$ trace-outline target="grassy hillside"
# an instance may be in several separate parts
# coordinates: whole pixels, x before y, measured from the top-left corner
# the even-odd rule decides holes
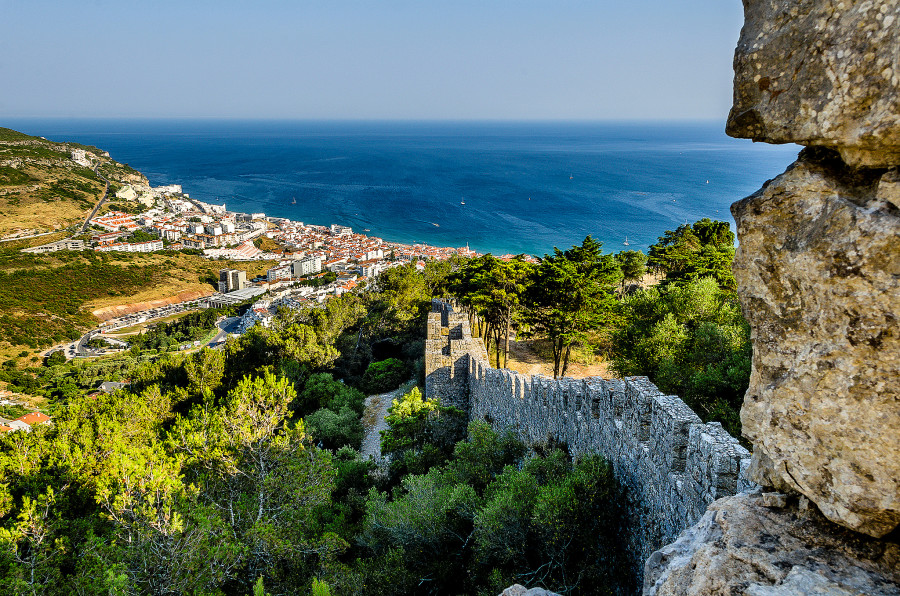
[[[265,272],[271,262],[238,263],[208,260],[198,256],[178,253],[134,254],[125,253],[60,252],[43,255],[21,253],[21,249],[58,240],[69,235],[64,229],[81,223],[102,195],[106,183],[89,168],[78,165],[70,158],[73,150],[81,148],[110,182],[112,192],[125,183],[147,183],[146,177],[125,164],[116,163],[100,148],[74,143],[52,141],[0,127],[0,364],[20,367],[35,362],[43,350],[79,336],[98,322],[92,310],[169,298],[184,292],[209,293],[215,289],[219,268],[246,269],[250,278]],[[45,233],[35,238],[13,239],[18,236]]]
[[[17,365],[25,365],[46,348],[79,336],[98,322],[90,312],[98,308],[166,298],[184,291],[212,291],[220,268],[246,269],[250,278],[265,272],[272,262],[248,262],[210,261],[199,256],[177,253],[128,253],[60,252],[43,255],[30,254],[0,245],[0,363],[14,358]]]
[[[126,165],[114,161],[102,150],[95,147],[76,143],[56,142],[0,127],[0,239],[61,229],[82,222],[102,195],[105,184],[91,169],[77,164],[71,158],[71,151],[82,148],[94,162],[99,164],[98,171],[109,179],[113,189],[130,182],[147,183],[143,175]]]

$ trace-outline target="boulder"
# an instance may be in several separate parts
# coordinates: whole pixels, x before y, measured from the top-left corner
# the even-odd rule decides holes
[[[503,591],[499,596],[560,596],[560,595],[546,590],[542,588],[533,588],[529,589],[519,584],[514,584]]]
[[[795,498],[784,508],[764,507],[761,494],[743,493],[715,501],[697,524],[683,532],[677,541],[652,554],[645,566],[644,596],[659,596],[725,594],[754,596],[818,595],[825,596],[895,596],[900,595],[900,546],[895,542],[871,538],[847,530],[827,521],[813,508],[805,507]]]
[[[884,536],[900,524],[900,322],[900,186],[897,169],[855,169],[845,165],[834,151],[806,148],[794,164],[758,192],[732,206],[740,243],[733,265],[743,311],[751,326],[754,349],[752,375],[741,413],[743,433],[755,446],[750,478],[764,486],[800,492],[810,498],[829,520],[872,536]]]
[[[772,143],[794,143],[832,147],[840,152],[845,162],[853,166],[884,166],[900,164],[900,3],[895,0],[744,0],[745,21],[734,57],[734,103],[725,129],[729,135]]]

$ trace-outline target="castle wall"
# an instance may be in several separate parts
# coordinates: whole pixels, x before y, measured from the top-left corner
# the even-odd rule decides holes
[[[635,574],[641,575],[644,561],[655,550],[675,540],[680,532],[697,521],[713,500],[750,488],[743,475],[751,455],[717,423],[705,423],[677,396],[665,396],[645,377],[633,377],[622,380],[550,378],[539,375],[524,375],[508,370],[491,368],[480,338],[472,339],[467,318],[443,301],[435,300],[429,317],[426,345],[426,396],[465,409],[471,420],[486,420],[497,430],[510,429],[529,446],[565,443],[573,457],[599,452],[612,464],[617,478],[626,489],[631,534],[628,538],[634,556]]]

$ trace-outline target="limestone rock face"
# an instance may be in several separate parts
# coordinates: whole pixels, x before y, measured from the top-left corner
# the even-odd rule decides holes
[[[836,148],[847,163],[854,166],[884,166],[900,164],[900,2],[895,0],[744,0],[745,21],[734,57],[734,102],[725,131],[732,136],[774,143],[794,142]]]
[[[900,544],[871,538],[844,529],[827,521],[813,509],[803,510],[795,500],[784,509],[764,507],[761,495],[743,493],[714,502],[698,523],[684,532],[678,540],[651,555],[645,566],[644,596],[659,596],[724,594],[754,596],[816,595],[845,596],[857,595],[894,596],[900,594]]]
[[[561,596],[553,592],[550,592],[542,588],[533,588],[529,589],[519,584],[514,584],[503,591],[499,596]]]
[[[755,445],[750,477],[761,485],[797,491],[809,497],[830,520],[872,536],[883,536],[900,524],[900,288],[900,186],[896,170],[850,169],[831,150],[806,149],[789,169],[758,192],[732,206],[740,241],[734,264],[743,311],[751,326],[754,347],[752,375],[741,414],[744,435]]]

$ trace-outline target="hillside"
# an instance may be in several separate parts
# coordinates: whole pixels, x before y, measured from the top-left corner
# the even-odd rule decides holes
[[[75,337],[100,322],[94,311],[105,308],[169,298],[184,292],[192,292],[201,295],[212,293],[218,270],[222,268],[246,269],[250,278],[263,273],[272,263],[265,261],[247,262],[211,261],[200,256],[180,253],[103,253],[63,251],[46,255],[27,254],[0,245],[0,361],[18,357],[23,365],[47,347]]]
[[[0,240],[57,230],[82,222],[101,197],[106,183],[92,169],[95,165],[99,173],[110,181],[111,191],[126,183],[147,183],[146,177],[125,164],[121,164],[111,159],[108,153],[96,147],[74,143],[52,141],[0,127]],[[76,151],[84,151],[83,157],[78,155],[79,163],[72,159]]]

